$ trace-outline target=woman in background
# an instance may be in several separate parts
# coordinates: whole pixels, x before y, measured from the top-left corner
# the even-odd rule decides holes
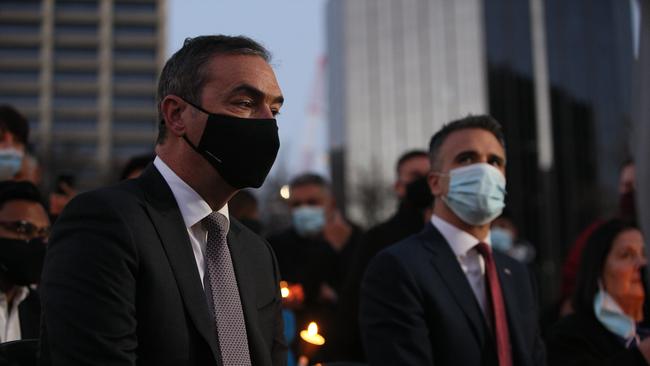
[[[588,241],[583,254],[578,274],[573,300],[574,313],[562,319],[551,329],[548,339],[548,360],[551,365],[650,365],[650,359],[650,331],[650,309],[646,300],[648,289],[645,270],[647,262],[642,234],[636,225],[619,219],[613,219],[598,227]]]

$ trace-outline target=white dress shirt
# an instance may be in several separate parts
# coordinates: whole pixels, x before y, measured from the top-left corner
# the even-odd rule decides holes
[[[23,286],[18,288],[10,308],[9,306],[5,292],[0,292],[0,342],[5,342],[19,340],[21,339],[21,330],[18,307],[27,296],[29,293],[29,289]]]
[[[442,235],[449,244],[452,250],[456,256],[461,267],[484,314],[488,311],[485,283],[485,266],[484,259],[474,247],[480,242],[491,244],[489,232],[486,238],[480,240],[472,235],[452,225],[438,216],[432,215],[431,222]],[[490,316],[485,316],[489,323]]]
[[[199,273],[202,285],[204,284],[204,272],[205,268],[204,259],[205,251],[207,240],[207,232],[203,227],[201,221],[206,217],[213,212],[208,203],[192,188],[185,182],[160,158],[156,157],[153,163],[169,186],[173,194],[178,205],[187,230]],[[222,214],[229,220],[228,206],[226,203],[218,212]]]

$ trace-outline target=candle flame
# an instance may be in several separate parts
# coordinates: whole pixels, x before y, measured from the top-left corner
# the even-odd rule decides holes
[[[318,327],[316,323],[315,322],[311,322],[308,327],[307,331],[310,336],[313,336],[318,334]]]
[[[281,289],[281,294],[282,298],[286,298],[289,297],[290,292],[288,288],[284,287],[282,288]]]
[[[324,337],[318,334],[318,326],[316,322],[311,322],[308,326],[307,330],[302,330],[300,333],[301,338],[305,341],[311,344],[319,346],[324,345],[325,341]]]

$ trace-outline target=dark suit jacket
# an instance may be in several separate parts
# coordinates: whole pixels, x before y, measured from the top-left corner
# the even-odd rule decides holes
[[[428,223],[423,231],[400,242],[379,253],[371,262],[362,283],[360,317],[363,343],[369,363],[375,365],[497,365],[496,349],[492,335],[477,301],[452,249],[434,226]],[[514,366],[544,365],[544,349],[539,333],[536,296],[529,274],[524,266],[504,255],[494,253],[495,261],[500,278],[508,319]]]
[[[30,288],[27,296],[20,304],[18,308],[21,332],[21,339],[35,339],[39,338],[41,309],[40,298],[37,292]]]
[[[572,314],[562,319],[551,328],[548,339],[548,356],[549,365],[570,366],[592,366],[597,365],[608,366],[637,365],[641,366],[648,365],[640,352],[637,348],[625,349],[623,342],[605,328],[593,315],[581,314]]]
[[[214,318],[210,315],[186,228],[172,192],[158,171],[151,164],[140,178],[78,196],[67,206],[54,227],[46,257],[40,290],[43,308],[42,358],[44,364],[63,365],[221,365]],[[246,324],[251,360],[254,365],[284,365],[286,356],[280,305],[278,268],[270,246],[231,217],[230,229],[227,238],[239,287]]]

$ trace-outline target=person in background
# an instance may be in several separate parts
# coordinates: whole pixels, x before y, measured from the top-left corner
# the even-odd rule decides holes
[[[503,214],[492,222],[490,233],[492,242],[492,246],[494,249],[506,254],[524,264],[532,264],[536,256],[536,251],[532,244],[520,237],[518,229],[512,219],[508,215]]]
[[[577,366],[606,365],[650,365],[650,355],[650,309],[647,296],[648,292],[645,246],[643,236],[635,224],[621,219],[613,219],[602,223],[590,236],[583,251],[572,300],[574,311],[552,327],[547,340],[549,365],[573,365]]]
[[[431,208],[433,197],[430,192],[426,179],[430,166],[428,154],[423,150],[410,150],[401,155],[396,164],[396,178],[393,188],[399,202],[398,208],[394,215],[387,220],[369,229],[360,240],[358,249],[354,256],[350,272],[345,282],[338,317],[338,329],[343,331],[333,339],[335,355],[337,359],[353,361],[365,361],[365,357],[358,325],[359,297],[360,284],[369,261],[381,250],[405,238],[422,230],[431,212],[426,210]]]
[[[262,234],[263,227],[259,217],[259,211],[257,199],[253,193],[247,190],[240,190],[229,202],[229,208],[231,215],[258,235]]]
[[[26,118],[10,105],[0,105],[0,181],[13,179],[18,174],[22,167],[29,136],[29,124]]]
[[[33,184],[38,187],[42,182],[42,170],[40,165],[37,159],[32,153],[26,152],[22,161],[21,167],[18,173],[15,175],[14,180],[19,181],[27,181]]]
[[[120,175],[120,180],[132,179],[139,177],[143,170],[150,164],[154,161],[155,155],[153,154],[144,154],[131,157],[124,167]]]
[[[349,268],[349,262],[361,235],[360,229],[346,220],[338,210],[328,182],[322,177],[316,174],[307,173],[294,178],[289,185],[290,196],[288,200],[292,217],[292,225],[288,229],[267,238],[277,256],[282,279],[293,287],[292,292],[304,293],[304,300],[302,304],[294,303],[298,329],[306,329],[309,322],[316,321],[326,340],[334,333],[334,313],[339,300],[340,288]]]
[[[435,198],[432,218],[421,232],[388,247],[374,257],[368,267],[361,286],[360,321],[363,344],[370,365],[459,365],[540,366],[545,364],[544,348],[538,327],[537,298],[533,277],[524,265],[490,248],[490,223],[502,213],[505,204],[506,184],[505,172],[506,166],[505,142],[500,124],[489,115],[467,117],[448,123],[431,138],[429,151],[431,167],[427,182]]]
[[[599,218],[582,231],[572,245],[562,269],[562,277],[560,301],[558,307],[560,309],[556,312],[560,317],[572,313],[571,298],[575,284],[577,272],[579,267],[583,249],[592,233],[605,221]],[[636,221],[636,198],[635,189],[636,185],[634,160],[630,159],[626,159],[621,166],[619,174],[618,191],[619,197],[617,217],[631,221]]]
[[[40,301],[37,292],[30,287],[39,281],[46,249],[46,242],[49,232],[50,222],[40,194],[35,186],[31,182],[2,181],[0,185],[0,342],[38,338],[40,327]]]

